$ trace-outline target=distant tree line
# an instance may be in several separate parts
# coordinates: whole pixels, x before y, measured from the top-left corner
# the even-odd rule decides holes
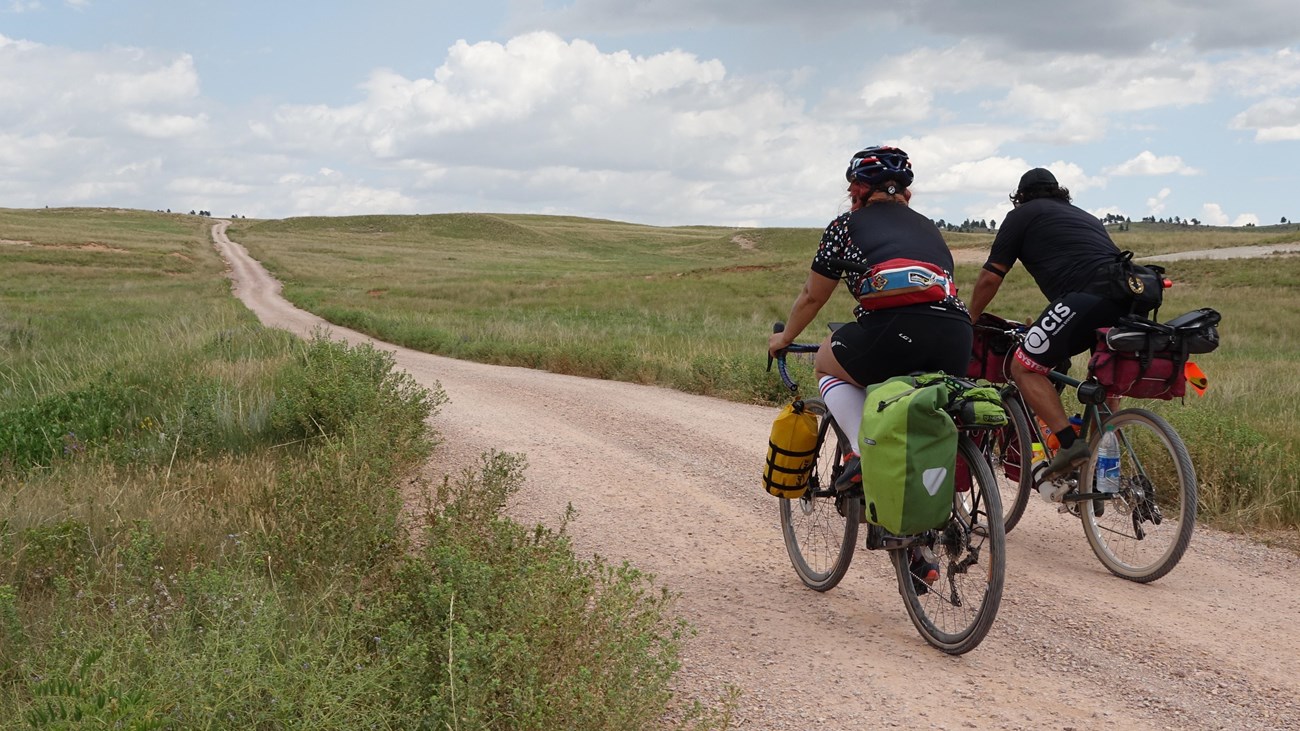
[[[1178,216],[1174,216],[1167,218],[1158,218],[1154,216],[1148,216],[1141,219],[1143,223],[1189,226],[1193,227],[1202,225],[1202,223],[1198,218],[1183,219]],[[1279,225],[1287,225],[1292,222],[1285,216],[1280,218]],[[1244,224],[1245,227],[1253,227],[1257,224],[1251,223]]]
[[[992,219],[986,221],[983,219],[977,220],[967,219],[959,224],[947,222],[943,218],[936,221],[931,220],[939,229],[950,232],[960,232],[964,233],[983,232],[990,232],[996,230],[996,221]]]

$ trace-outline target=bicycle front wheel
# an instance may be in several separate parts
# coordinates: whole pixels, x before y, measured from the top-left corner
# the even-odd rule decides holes
[[[780,521],[786,548],[796,573],[805,585],[817,591],[826,591],[836,586],[847,572],[853,556],[858,535],[862,508],[861,493],[857,491],[850,495],[837,495],[834,483],[843,470],[843,458],[851,451],[845,438],[828,413],[821,418],[815,461],[809,477],[809,487],[801,499],[779,499]]]
[[[1032,445],[1037,439],[1030,426],[1030,421],[1020,396],[1016,394],[1010,398],[1004,397],[1003,404],[1008,416],[1008,424],[998,428],[974,433],[972,437],[985,455],[998,486],[1003,509],[1005,533],[1010,533],[1022,517],[1033,489],[1032,464]]]
[[[1154,581],[1168,574],[1181,559],[1193,534],[1197,508],[1197,480],[1190,456],[1178,433],[1162,417],[1143,409],[1126,409],[1113,414],[1102,427],[1114,425],[1120,444],[1120,489],[1112,499],[1085,501],[1079,511],[1085,533],[1093,551],[1107,569],[1123,578],[1142,583]],[[1079,481],[1080,491],[1093,492],[1100,435],[1093,435],[1091,459],[1081,467]]]
[[[960,655],[977,647],[989,632],[1000,605],[1005,573],[1005,530],[999,486],[982,451],[968,435],[961,434],[957,456],[959,472],[969,470],[971,479],[969,488],[955,493],[953,512],[946,525],[930,533],[923,547],[939,567],[939,577],[933,585],[926,585],[922,578],[913,574],[911,555],[922,547],[891,550],[899,586],[909,616],[923,638],[930,644],[948,654]]]

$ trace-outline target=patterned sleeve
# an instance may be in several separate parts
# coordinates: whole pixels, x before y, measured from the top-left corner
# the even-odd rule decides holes
[[[850,258],[848,254],[850,241],[848,224],[849,214],[845,213],[832,221],[825,229],[817,252],[812,262],[811,269],[815,272],[830,279],[841,280],[845,271],[829,262],[833,260]]]

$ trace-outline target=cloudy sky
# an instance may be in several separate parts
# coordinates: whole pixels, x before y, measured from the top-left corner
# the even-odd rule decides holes
[[[365,3],[337,0],[0,0],[0,207],[109,206],[265,217],[467,211],[567,214],[662,225],[687,224],[821,226],[845,207],[843,171],[853,151],[868,144],[893,143],[910,152],[917,175],[913,206],[933,219],[1002,219],[1017,178],[1027,167],[1046,166],[1095,214],[1192,218],[1218,226],[1300,220],[1300,3],[1295,0],[1090,0],[914,0],[888,4],[853,0],[376,0]]]

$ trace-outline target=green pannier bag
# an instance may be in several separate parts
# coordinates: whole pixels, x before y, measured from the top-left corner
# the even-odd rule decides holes
[[[900,536],[913,535],[944,525],[950,516],[954,498],[954,479],[958,434],[953,418],[944,410],[950,399],[950,380],[940,374],[895,377],[867,388],[859,440],[865,506],[864,519]]]
[[[982,428],[995,428],[1005,426],[1010,420],[1003,406],[999,391],[987,381],[977,381],[971,386],[966,386],[958,382],[950,394],[951,400],[948,406],[949,413],[955,416],[963,427]]]

